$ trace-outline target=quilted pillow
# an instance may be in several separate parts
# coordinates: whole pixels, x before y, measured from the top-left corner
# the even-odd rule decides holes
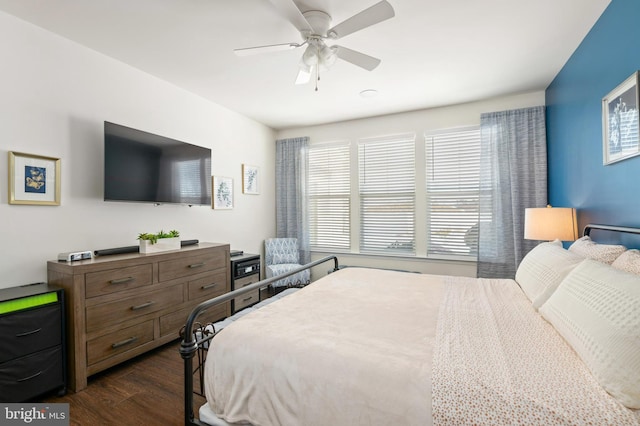
[[[539,244],[526,255],[521,262],[516,272],[515,279],[531,302],[534,308],[537,309],[548,299],[568,273],[572,271],[584,258],[563,248],[561,241],[557,240],[556,241],[543,243]]]
[[[539,311],[545,319],[550,322],[576,352],[591,371],[594,377],[607,392],[628,408],[636,409],[640,408],[640,311],[640,276],[618,270],[608,265],[586,258],[568,275]]]
[[[640,251],[635,249],[631,249],[633,250],[628,250],[622,253],[612,264],[614,268],[628,272],[640,275]]]
[[[610,264],[626,250],[626,246],[618,245],[599,244],[591,240],[590,236],[584,236],[573,243],[569,248],[569,250],[581,256],[605,263]]]

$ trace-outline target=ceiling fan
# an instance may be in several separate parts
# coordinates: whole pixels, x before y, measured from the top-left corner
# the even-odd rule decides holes
[[[333,45],[329,46],[326,41],[333,41],[393,17],[395,15],[393,7],[385,0],[381,1],[349,18],[341,23],[330,28],[331,16],[326,12],[319,10],[312,10],[301,12],[293,0],[269,0],[289,22],[297,28],[301,35],[303,41],[298,43],[293,42],[234,49],[235,54],[239,56],[293,49],[305,46],[295,84],[304,84],[310,81],[311,77],[315,72],[316,88],[320,70],[328,69],[338,58],[370,71],[375,69],[382,60],[342,46]]]

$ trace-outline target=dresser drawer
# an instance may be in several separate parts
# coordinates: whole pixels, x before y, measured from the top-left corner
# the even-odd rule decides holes
[[[0,402],[22,402],[33,398],[33,397],[57,388],[61,388],[65,385],[62,350],[60,344],[58,346],[25,356],[0,364]]]
[[[256,290],[235,298],[234,301],[234,311],[237,311],[254,304],[259,301],[259,291],[257,288]]]
[[[253,291],[238,297],[234,298],[234,312],[259,302],[259,288]],[[259,281],[259,277],[258,273],[253,275],[249,276],[238,279],[234,281],[234,290],[236,290]]]
[[[205,253],[186,257],[179,258],[174,260],[163,261],[158,263],[159,273],[159,281],[161,282],[182,277],[186,277],[203,272],[212,271],[218,269],[226,269],[226,250],[212,250]]]
[[[181,329],[185,324],[189,314],[194,309],[190,308],[165,315],[160,318],[160,335],[165,336],[169,334],[173,334],[179,338]],[[201,324],[205,324],[219,321],[228,316],[228,307],[230,302],[227,302],[210,308],[201,313],[197,319],[197,322]]]
[[[0,363],[12,359],[61,344],[61,326],[62,314],[60,304],[17,312],[9,315],[0,316],[0,335],[3,336],[2,349],[0,353]]]
[[[88,332],[106,328],[106,327],[141,316],[183,303],[183,285],[174,286],[145,293],[122,300],[91,306],[86,308],[86,331]]]
[[[145,264],[134,266],[104,271],[87,273],[85,277],[85,286],[86,298],[89,298],[111,293],[130,289],[150,285],[153,283],[152,264]]]
[[[204,278],[189,281],[188,286],[188,294],[189,300],[206,299],[218,296],[227,292],[227,274],[225,269],[219,270],[212,274]]]
[[[114,332],[87,342],[87,365],[91,365],[98,362],[120,353],[128,351],[153,340],[153,319],[139,324]]]

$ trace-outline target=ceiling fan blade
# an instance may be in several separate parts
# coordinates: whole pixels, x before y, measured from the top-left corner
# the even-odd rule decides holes
[[[278,44],[259,46],[243,48],[234,49],[234,53],[238,56],[246,56],[256,54],[266,53],[270,52],[288,50],[296,48],[300,46],[300,44],[294,43],[281,43],[283,44]]]
[[[313,67],[310,67],[306,68],[301,66],[299,69],[295,82],[296,85],[300,85],[307,84],[311,79],[311,75],[313,71]]]
[[[311,33],[312,29],[309,23],[304,17],[296,5],[292,0],[269,0],[278,10],[282,16],[286,18],[291,24],[301,32],[307,32]]]
[[[384,0],[366,9],[328,30],[327,34],[330,37],[336,39],[340,38],[370,26],[391,18],[395,16],[394,9],[388,1]]]
[[[371,71],[377,67],[381,63],[380,59],[370,56],[360,52],[356,51],[340,46],[334,46],[338,49],[336,53],[339,58],[369,71]]]

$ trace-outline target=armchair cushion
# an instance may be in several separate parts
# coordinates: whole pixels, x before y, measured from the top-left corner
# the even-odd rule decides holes
[[[299,263],[299,255],[297,243],[297,238],[273,238],[265,240],[265,265],[291,264],[295,264]]]
[[[296,249],[296,253],[273,253],[272,265],[291,264],[298,264],[298,254]]]
[[[310,281],[310,272],[308,269],[287,277],[270,284],[274,287],[307,285]],[[277,265],[266,265],[265,269],[267,278],[278,276],[301,266],[300,264],[279,264]]]

